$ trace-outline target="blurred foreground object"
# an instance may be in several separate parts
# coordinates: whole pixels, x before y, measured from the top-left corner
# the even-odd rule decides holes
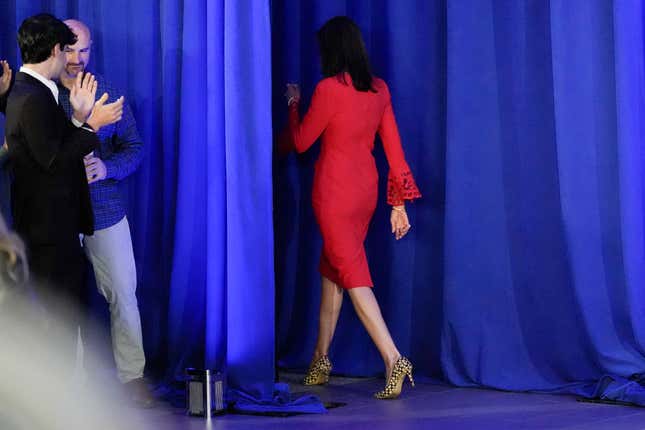
[[[69,361],[68,345],[56,336],[67,323],[53,319],[51,313],[44,312],[42,306],[34,300],[36,287],[28,281],[24,246],[18,237],[8,230],[4,221],[0,215],[0,430],[88,430],[146,429],[136,409],[127,408],[127,400],[121,398],[121,391],[112,389],[109,385],[99,383],[91,378],[85,383],[72,379],[70,369],[75,365]],[[48,303],[55,302],[58,309],[57,315],[73,314],[76,310],[53,298],[48,298]],[[85,357],[92,356],[93,352],[86,349],[84,353]],[[92,357],[93,362],[98,362],[97,357]]]

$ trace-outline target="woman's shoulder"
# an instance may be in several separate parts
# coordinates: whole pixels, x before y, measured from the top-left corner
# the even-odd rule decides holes
[[[347,87],[348,83],[344,82],[341,74],[336,76],[332,76],[323,78],[318,82],[317,87],[323,89],[337,89],[343,87]],[[349,85],[351,85],[350,81]]]
[[[351,77],[340,75],[326,77],[319,81],[316,87],[319,91],[338,91],[344,89],[352,88],[352,84]],[[372,87],[378,93],[389,94],[389,89],[387,83],[382,79],[376,76],[373,76],[372,81]]]
[[[378,92],[382,92],[386,94],[389,94],[389,88],[386,82],[382,78],[375,76],[373,76],[372,87]]]

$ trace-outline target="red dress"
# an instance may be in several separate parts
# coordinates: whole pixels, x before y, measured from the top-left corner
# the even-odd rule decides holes
[[[405,159],[391,103],[389,89],[383,80],[374,77],[373,87],[377,92],[361,92],[354,89],[349,75],[345,73],[345,80],[341,76],[326,78],[319,82],[314,92],[309,109],[301,123],[297,103],[290,105],[288,134],[290,143],[297,152],[305,152],[322,133],[322,145],[320,155],[315,166],[312,200],[314,212],[321,231],[323,243],[320,265],[321,274],[344,289],[373,286],[367,261],[364,244],[369,224],[377,204],[378,188],[378,174],[373,153],[376,132],[381,137],[390,169],[388,179],[387,202],[391,205],[401,205],[406,200],[412,200],[421,196]]]

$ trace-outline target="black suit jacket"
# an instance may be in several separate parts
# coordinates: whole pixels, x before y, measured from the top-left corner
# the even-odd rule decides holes
[[[74,126],[67,117],[64,111],[57,103],[48,87],[28,74],[18,72],[15,82],[7,98],[5,133],[9,149],[13,178],[11,194],[14,229],[23,236],[29,245],[64,245],[75,239],[78,246],[78,233],[93,234],[93,215],[83,161],[83,157],[99,145],[97,134]]]

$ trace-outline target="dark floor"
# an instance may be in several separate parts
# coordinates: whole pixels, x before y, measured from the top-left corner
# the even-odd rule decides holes
[[[209,426],[204,419],[185,416],[182,411],[163,404],[156,408],[145,412],[145,421],[157,430],[184,429],[304,429],[308,430],[329,429],[339,430],[422,429],[479,430],[496,429],[574,429],[587,430],[604,429],[611,430],[634,429],[645,429],[645,408],[640,408],[610,405],[581,403],[571,396],[512,393],[487,390],[457,388],[418,381],[415,388],[406,387],[400,399],[389,401],[380,401],[372,398],[371,394],[381,388],[384,381],[379,379],[333,378],[329,385],[318,387],[304,387],[298,384],[301,375],[286,374],[280,380],[290,383],[292,392],[309,392],[317,394],[324,402],[344,402],[347,406],[331,409],[325,415],[301,415],[284,418],[231,415],[215,417]]]

